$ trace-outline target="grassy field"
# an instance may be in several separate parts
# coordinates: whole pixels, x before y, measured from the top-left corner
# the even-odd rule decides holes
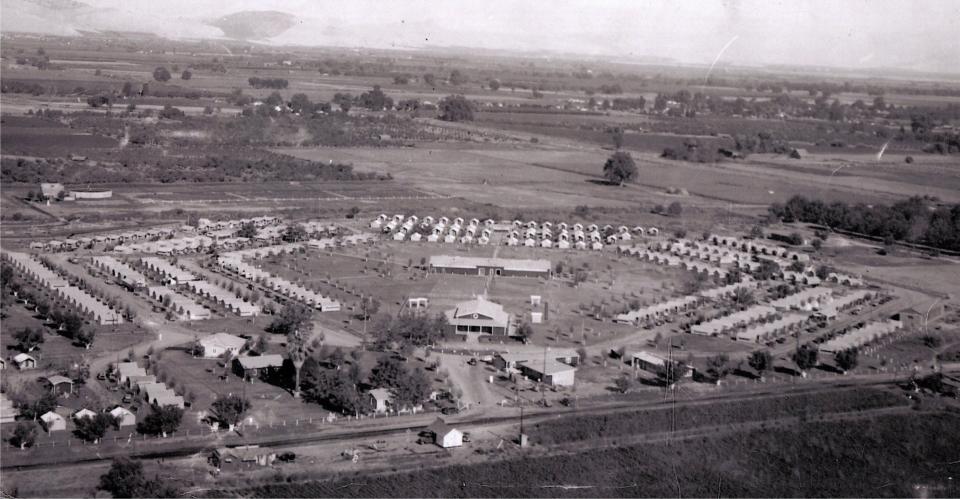
[[[854,425],[842,422],[810,422],[784,429],[767,429],[667,444],[652,444],[551,456],[533,456],[372,477],[357,475],[326,481],[268,484],[240,490],[210,491],[209,497],[255,496],[260,497],[493,497],[502,496],[525,497],[695,497],[718,496],[749,497],[871,497],[907,497],[922,491],[934,496],[956,496],[960,490],[954,478],[959,471],[954,450],[960,445],[960,436],[953,429],[960,421],[956,413],[880,416]]]

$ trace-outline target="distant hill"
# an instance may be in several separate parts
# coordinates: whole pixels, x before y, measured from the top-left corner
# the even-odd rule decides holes
[[[207,23],[221,29],[225,37],[244,40],[265,40],[278,36],[297,24],[297,18],[290,14],[277,11],[241,11],[220,18]]]

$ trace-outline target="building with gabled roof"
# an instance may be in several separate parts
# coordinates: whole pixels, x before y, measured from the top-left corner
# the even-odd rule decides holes
[[[510,314],[505,311],[501,305],[490,301],[483,297],[478,297],[472,300],[459,303],[454,309],[445,312],[446,317],[449,324],[447,334],[476,334],[511,335]]]
[[[536,260],[520,259],[471,257],[440,255],[430,256],[429,263],[430,271],[438,273],[452,273],[468,275],[488,276],[486,275],[521,277],[527,277],[550,278],[552,269],[550,261],[541,259]],[[532,246],[536,246],[537,242],[531,238]]]
[[[217,358],[221,356],[226,352],[230,352],[234,356],[239,355],[240,351],[246,343],[245,339],[231,334],[220,332],[198,340],[203,349],[203,358]]]
[[[427,431],[433,434],[435,444],[443,448],[460,447],[463,443],[463,433],[449,425],[439,417],[427,428]]]

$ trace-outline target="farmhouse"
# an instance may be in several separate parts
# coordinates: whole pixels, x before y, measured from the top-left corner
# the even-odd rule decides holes
[[[389,390],[384,388],[378,388],[368,391],[368,396],[375,413],[383,413],[388,411],[393,398]]]
[[[547,260],[528,260],[522,259],[488,258],[437,255],[430,257],[429,267],[432,272],[439,273],[452,273],[468,275],[488,276],[486,275],[521,277],[551,278],[551,263]],[[531,239],[531,246],[535,246],[536,242]]]
[[[228,352],[234,356],[239,355],[240,351],[246,343],[245,339],[226,333],[218,333],[204,338],[199,341],[203,351],[204,358],[217,358]]]
[[[460,431],[450,426],[440,418],[437,418],[426,430],[433,434],[435,444],[443,448],[460,447],[463,443],[463,433]]]
[[[482,334],[510,335],[510,315],[504,311],[502,306],[492,302],[482,297],[478,297],[473,300],[460,303],[453,309],[445,312],[449,325],[448,334],[467,334],[471,333]]]
[[[938,301],[925,303],[915,307],[904,310],[900,312],[900,320],[905,328],[912,329],[922,329],[930,323],[937,321],[944,315],[943,300],[936,300]]]

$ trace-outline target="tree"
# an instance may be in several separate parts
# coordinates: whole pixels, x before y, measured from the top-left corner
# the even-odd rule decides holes
[[[176,107],[171,106],[170,104],[166,104],[161,110],[158,114],[158,117],[162,119],[177,119],[182,118],[186,116],[184,112],[180,109]]]
[[[146,482],[143,472],[143,465],[138,461],[133,461],[126,457],[114,458],[109,471],[100,477],[98,489],[110,492],[114,498],[124,498],[139,497],[140,493],[143,489]]]
[[[807,370],[814,367],[818,364],[818,349],[810,344],[806,344],[799,347],[793,354],[792,359],[800,371],[802,377],[807,377]]]
[[[657,376],[665,386],[671,386],[678,382],[685,376],[689,369],[690,368],[686,364],[678,362],[669,362],[657,369]]]
[[[365,296],[361,303],[361,313],[362,319],[366,321],[373,315],[377,314],[380,308],[380,302],[371,296]]]
[[[415,407],[423,403],[429,396],[431,389],[431,385],[430,380],[423,369],[418,369],[406,372],[392,388],[392,393],[394,402],[398,408],[410,408]]]
[[[740,306],[743,307],[752,305],[756,303],[756,299],[752,290],[742,287],[735,289],[733,297],[734,302]]]
[[[137,431],[141,433],[153,435],[165,435],[176,431],[181,422],[183,414],[183,409],[173,405],[158,406],[154,404],[151,406],[152,410],[137,426]]]
[[[495,91],[499,90],[499,89],[501,85],[499,80],[495,79],[491,79],[488,83],[488,88],[489,86],[490,90]]]
[[[313,113],[315,107],[306,94],[302,93],[297,93],[292,96],[290,100],[289,105],[292,111],[299,114],[304,115]]]
[[[168,69],[162,66],[156,68],[153,72],[153,77],[156,81],[165,82],[171,80],[171,75]]]
[[[847,371],[854,369],[858,364],[858,350],[855,348],[850,348],[836,352],[834,359],[837,367],[841,369],[845,375]]]
[[[717,384],[720,384],[721,380],[728,375],[730,370],[729,363],[729,355],[722,353],[707,358],[707,373],[716,380]]]
[[[396,358],[384,356],[380,358],[372,370],[370,380],[372,385],[378,387],[394,387],[398,385],[407,374],[406,366]]]
[[[526,342],[532,337],[533,333],[533,329],[531,323],[524,321],[519,327],[516,332],[516,335],[521,341]]]
[[[273,320],[267,329],[270,333],[281,334],[287,336],[296,331],[300,331],[305,332],[313,328],[310,321],[312,317],[312,313],[310,309],[305,306],[298,303],[290,302],[282,308],[280,312]]]
[[[797,261],[793,261],[788,265],[787,270],[794,272],[802,272],[806,270],[806,266],[803,262]]]
[[[254,238],[257,233],[257,228],[253,222],[247,222],[249,223],[242,224],[240,228],[236,233],[237,237],[248,238]]]
[[[283,233],[281,237],[284,242],[298,242],[306,240],[308,236],[306,229],[302,224],[295,223],[288,226]]]
[[[463,95],[450,95],[441,100],[438,104],[438,109],[440,112],[439,119],[446,121],[456,122],[465,121],[472,121],[474,118],[474,107],[471,101],[467,100]]]
[[[110,107],[112,103],[110,96],[105,94],[98,94],[100,95],[91,96],[87,98],[87,102],[89,106],[93,108],[106,107]]]
[[[192,73],[189,69],[185,69],[181,74],[181,79],[184,80],[190,80],[192,77]]]
[[[625,394],[632,388],[633,380],[629,375],[625,374],[615,379],[614,383],[616,388],[620,393]]]
[[[251,407],[250,401],[237,395],[230,394],[225,396],[218,397],[211,405],[212,414],[220,424],[231,427],[242,421],[244,413]]]
[[[20,421],[14,429],[10,442],[13,445],[22,449],[32,446],[35,442],[38,432],[38,425],[33,421]]]
[[[109,413],[97,413],[95,416],[80,418],[75,421],[75,427],[74,434],[81,439],[90,442],[95,442],[101,439],[109,427],[119,428],[118,420]]]
[[[617,151],[605,163],[603,169],[604,178],[611,184],[623,185],[626,181],[632,181],[638,173],[635,162],[629,152]]]
[[[458,69],[454,69],[449,76],[448,80],[453,86],[458,86],[467,82],[468,80],[466,76]]]
[[[423,75],[423,82],[430,86],[434,86],[435,84],[435,77],[436,76],[431,73],[427,73]]]
[[[13,335],[18,344],[17,346],[20,351],[27,353],[33,351],[37,346],[45,341],[42,331],[28,327],[18,331]]]
[[[611,129],[611,139],[613,142],[615,149],[619,150],[623,147],[624,135],[623,129],[619,127],[614,127],[616,128]]]
[[[267,350],[268,346],[268,342],[265,334],[261,334],[258,338],[253,348],[254,351],[259,354],[263,354]]]
[[[293,394],[295,398],[300,398],[300,375],[301,369],[305,361],[306,357],[304,350],[304,344],[303,337],[297,329],[288,334],[287,341],[287,345],[288,355],[294,367],[294,375]]]
[[[675,217],[682,215],[683,210],[682,204],[677,201],[673,201],[667,208],[667,215]]]
[[[764,372],[770,369],[773,363],[773,358],[771,353],[767,350],[753,351],[748,359],[748,365],[757,372],[757,374],[762,381]]]
[[[93,328],[83,327],[75,334],[74,338],[76,342],[85,348],[89,349],[93,344],[96,332]]]

